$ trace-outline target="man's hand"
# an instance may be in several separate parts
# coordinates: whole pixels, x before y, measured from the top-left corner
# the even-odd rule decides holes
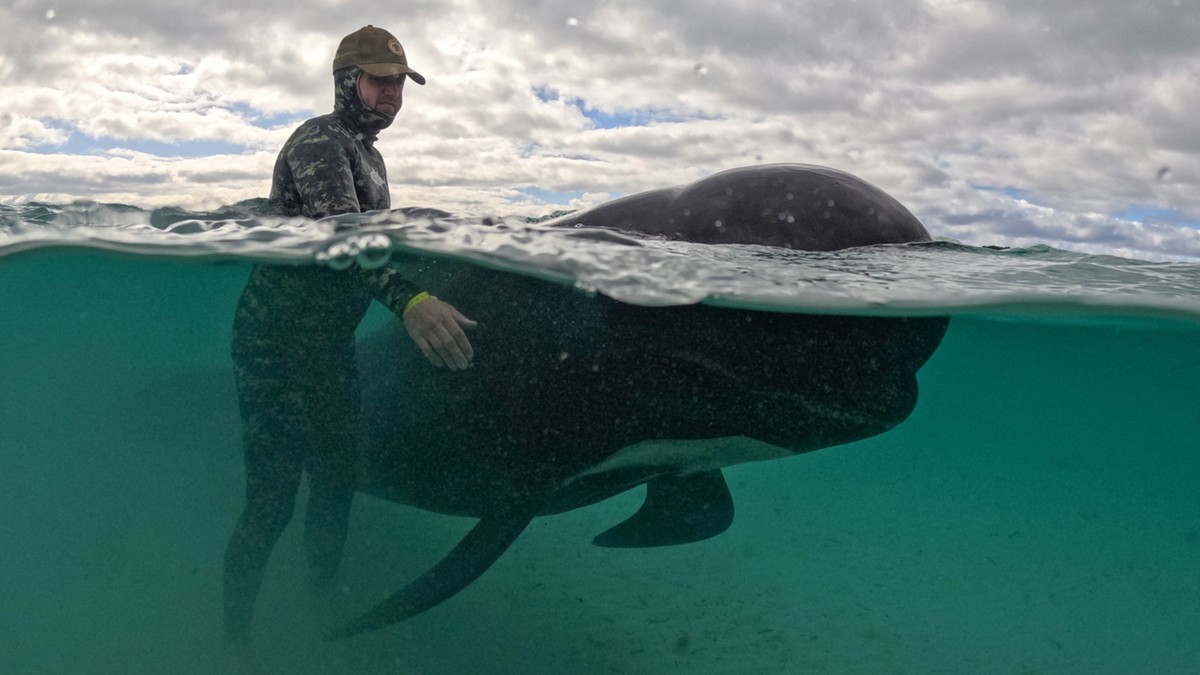
[[[452,306],[434,297],[430,297],[420,302],[404,313],[402,321],[409,335],[429,361],[436,366],[445,366],[453,370],[464,370],[470,366],[474,355],[472,347],[463,329],[476,327],[477,323],[467,318]]]

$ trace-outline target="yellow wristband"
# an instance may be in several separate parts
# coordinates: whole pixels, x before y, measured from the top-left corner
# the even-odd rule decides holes
[[[427,292],[422,291],[410,299],[403,310],[402,315],[406,314],[416,306],[422,302],[429,299],[437,299]]]

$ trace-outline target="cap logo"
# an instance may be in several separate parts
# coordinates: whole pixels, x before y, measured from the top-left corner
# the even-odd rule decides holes
[[[400,44],[397,40],[392,39],[387,42],[387,47],[390,52],[397,56],[403,57],[404,53]]]

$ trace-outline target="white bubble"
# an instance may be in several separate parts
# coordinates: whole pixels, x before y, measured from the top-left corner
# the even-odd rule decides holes
[[[388,263],[391,257],[391,252],[390,248],[377,247],[379,248],[366,248],[362,250],[357,254],[356,259],[360,267],[364,269],[374,269],[382,266]]]
[[[579,20],[574,17],[569,17],[565,22],[568,27],[577,27],[579,24]]]
[[[698,76],[706,76],[708,73],[707,65],[706,67],[703,63],[697,63],[694,67],[694,74]]]
[[[54,9],[46,10],[45,17],[48,20],[53,20],[56,16],[56,12]]]

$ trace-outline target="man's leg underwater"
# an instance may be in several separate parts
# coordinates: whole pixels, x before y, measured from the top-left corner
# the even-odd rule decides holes
[[[228,544],[224,564],[224,634],[227,642],[246,643],[250,640],[254,608],[272,550],[291,518],[302,472],[306,442],[304,436],[307,426],[300,394],[277,380],[253,377],[239,369],[237,373],[240,408],[242,416],[246,479],[246,504]]]
[[[349,517],[355,489],[354,463],[352,449],[348,447],[341,453],[342,457],[324,457],[309,463],[309,498],[306,511],[304,541],[309,567],[309,590],[319,598],[328,597],[333,591],[347,535]]]
[[[356,368],[351,354],[330,373],[321,388],[321,398],[314,419],[313,447],[306,462],[309,478],[309,498],[306,512],[304,540],[309,567],[309,587],[318,601],[329,598],[334,589],[347,535],[350,511],[356,486],[355,448],[361,415]]]

